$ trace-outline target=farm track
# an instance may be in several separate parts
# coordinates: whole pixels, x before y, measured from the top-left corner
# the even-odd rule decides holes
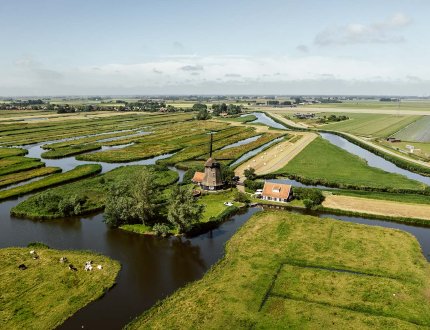
[[[333,195],[328,195],[323,203],[324,207],[328,208],[344,210],[355,212],[379,215],[397,217],[412,218],[430,220],[430,205],[404,203],[400,203],[396,201],[387,201],[356,197]]]
[[[238,167],[234,172],[244,181],[244,171],[249,167],[256,169],[256,174],[261,175],[271,173],[282,168],[295,157],[319,135],[312,133],[308,133],[303,132],[294,134],[302,137],[294,143],[287,141],[279,143],[266,150],[263,155],[261,153],[255,156]]]

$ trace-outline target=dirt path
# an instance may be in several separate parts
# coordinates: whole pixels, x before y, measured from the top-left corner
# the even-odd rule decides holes
[[[235,170],[235,174],[239,176],[244,181],[244,170],[250,167],[255,168],[257,175],[267,174],[280,169],[298,154],[310,143],[317,137],[317,134],[305,132],[294,132],[293,135],[300,136],[300,139],[294,137],[291,139],[298,139],[294,142],[286,141],[282,142],[255,156],[241,165]]]
[[[328,195],[323,203],[324,207],[364,213],[397,217],[414,218],[430,220],[430,205],[402,203],[393,201],[388,201],[346,196],[332,195]]]

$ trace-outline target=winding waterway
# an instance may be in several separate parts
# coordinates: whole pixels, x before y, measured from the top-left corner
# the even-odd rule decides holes
[[[56,249],[86,249],[96,251],[120,261],[122,266],[116,286],[100,299],[83,308],[64,323],[60,328],[65,329],[90,328],[119,329],[159,301],[187,283],[201,278],[208,269],[221,258],[224,252],[224,245],[243,223],[247,221],[260,208],[251,208],[233,217],[216,229],[193,238],[175,238],[165,239],[134,234],[117,229],[111,229],[104,224],[102,214],[78,218],[41,222],[15,218],[10,215],[10,209],[26,198],[5,201],[0,204],[0,247],[25,246],[30,242],[41,241]],[[425,256],[430,260],[430,228],[421,227],[363,218],[341,216],[325,213],[309,213],[316,216],[336,218],[341,220],[404,230],[414,235],[420,243]],[[73,157],[55,160],[44,160],[48,166],[59,166],[65,171],[70,170],[80,164],[91,163],[78,161]],[[169,157],[164,155],[159,158],[123,164],[115,164],[101,163],[104,173],[119,166],[134,164],[145,165],[154,163],[158,159]],[[30,157],[40,158],[41,145],[27,146]],[[257,113],[260,118],[268,117],[263,114]],[[179,171],[180,177],[184,172]]]

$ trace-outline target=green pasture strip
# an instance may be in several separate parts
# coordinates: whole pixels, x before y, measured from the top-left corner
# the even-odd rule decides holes
[[[0,187],[4,187],[21,182],[31,179],[55,173],[61,172],[61,168],[55,167],[41,167],[32,170],[24,171],[0,176]]]
[[[0,148],[0,159],[7,157],[16,156],[23,156],[27,154],[28,153],[27,150],[20,148]],[[1,139],[0,142],[1,144]]]
[[[255,141],[243,145],[222,150],[218,150],[214,153],[214,157],[218,160],[230,160],[232,161],[239,158],[244,154],[255,149],[260,147],[265,144],[281,136],[283,134],[269,133],[263,133],[261,137],[260,137]]]
[[[90,164],[88,165],[80,165],[70,171],[58,174],[54,174],[40,180],[10,189],[2,191],[0,191],[0,200],[2,200],[13,197],[19,196],[51,187],[80,179],[97,174],[101,171],[101,166],[97,164]]]
[[[73,145],[69,147],[55,148],[57,149],[47,151],[42,153],[41,155],[43,158],[50,159],[56,159],[71,156],[80,154],[101,149],[101,145],[97,144],[84,144],[80,145]]]
[[[0,176],[3,175],[19,172],[32,169],[43,167],[44,163],[39,161],[39,159],[35,158],[30,158],[19,156],[15,156],[11,157],[0,159]]]
[[[283,168],[275,172],[276,174],[288,176],[303,182],[311,184],[317,184],[342,188],[364,190],[399,191],[403,190],[408,191],[423,191],[426,186],[418,182],[407,178],[401,175],[386,172],[380,169],[368,166],[364,160],[342,149],[319,137],[312,142]]]

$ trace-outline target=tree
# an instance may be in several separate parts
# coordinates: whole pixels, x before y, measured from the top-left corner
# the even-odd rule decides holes
[[[156,197],[157,195],[155,191],[156,187],[154,181],[154,176],[152,171],[146,169],[138,174],[135,178],[131,193],[132,197],[135,201],[135,212],[137,217],[143,224],[147,224],[153,217],[155,213],[156,201]]]
[[[245,169],[244,172],[245,177],[249,180],[254,180],[258,177],[257,176],[255,172],[255,169],[251,167],[252,168]]]
[[[129,194],[130,190],[130,182],[122,182],[120,183],[114,184],[110,187],[107,199],[105,205],[104,216],[105,222],[109,225],[113,227],[117,227],[123,224],[131,223],[135,221],[135,216],[133,208],[134,205],[134,201]]]
[[[247,204],[248,202],[249,204],[250,200],[247,194],[239,191],[236,191],[234,195],[234,201]]]
[[[206,120],[210,118],[210,116],[207,110],[208,109],[201,109],[198,114],[197,117],[198,120]]]
[[[137,223],[147,224],[154,218],[156,205],[156,196],[153,172],[145,168],[142,172],[126,181],[115,184],[111,187],[106,201],[105,212],[104,214],[106,223],[114,227],[117,227],[124,224]]]
[[[193,105],[192,109],[195,111],[207,110],[207,105],[205,104],[199,103],[197,103]]]
[[[176,185],[173,189],[169,198],[168,213],[167,217],[169,222],[178,228],[179,233],[183,233],[188,231],[191,229],[192,225],[200,221],[204,207],[196,203],[193,196],[192,190],[186,187]]]
[[[234,171],[231,167],[221,164],[221,171],[222,181],[228,186],[234,186],[236,185],[236,181],[234,179],[235,175]]]

